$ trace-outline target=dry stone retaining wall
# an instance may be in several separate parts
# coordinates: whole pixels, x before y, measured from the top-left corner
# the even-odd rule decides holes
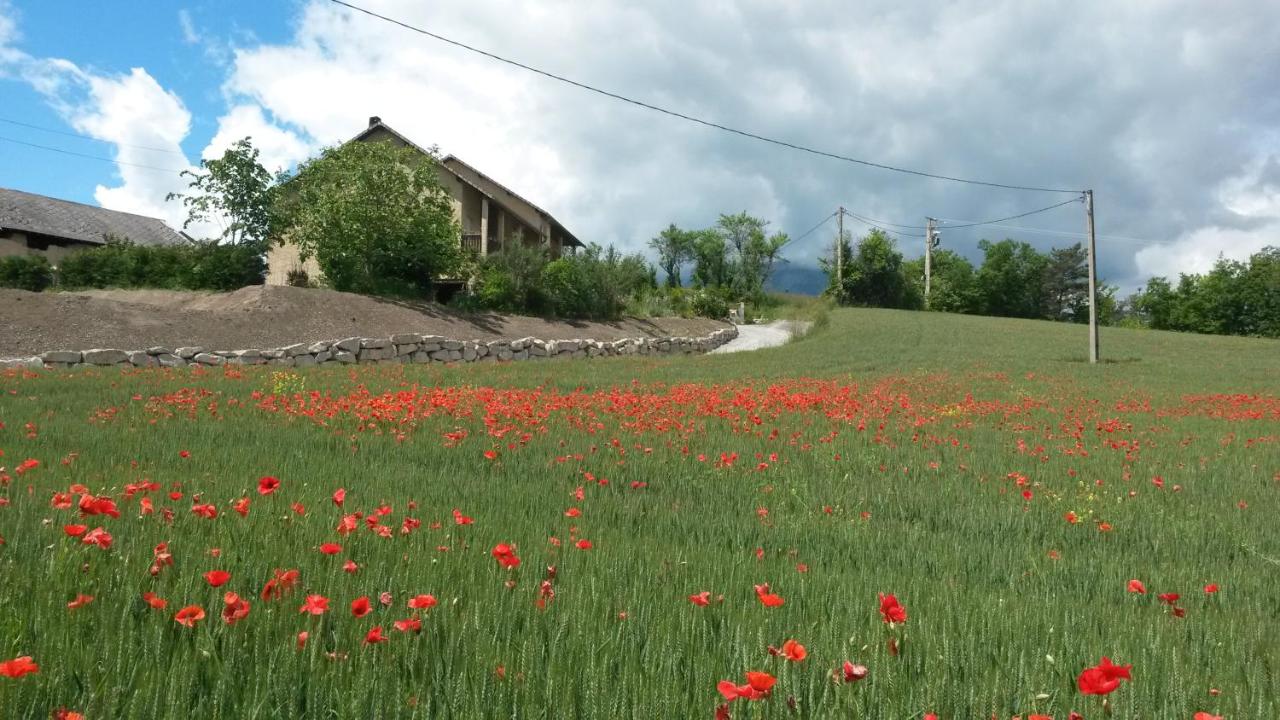
[[[50,351],[31,358],[0,360],[0,367],[51,368],[96,367],[164,367],[217,366],[225,364],[305,367],[326,364],[485,362],[583,358],[637,355],[665,355],[705,353],[738,336],[737,327],[730,326],[702,337],[663,337],[629,338],[613,341],[583,340],[545,340],[529,337],[513,340],[459,340],[433,335],[410,333],[396,334],[386,338],[351,337],[338,340],[296,344],[274,349],[213,350],[203,347],[152,347],[145,350],[94,349],[81,351]]]

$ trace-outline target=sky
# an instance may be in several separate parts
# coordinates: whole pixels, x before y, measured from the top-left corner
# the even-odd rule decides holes
[[[1280,2],[1250,1],[1078,0],[1074,2],[841,0],[660,0],[648,2],[545,0],[351,0],[358,5],[462,42],[613,92],[735,128],[871,162],[1009,185],[1095,190],[1099,276],[1128,293],[1152,276],[1205,271],[1221,256],[1238,260],[1280,240]],[[639,252],[665,226],[708,227],[723,213],[750,212],[797,239],[783,253],[794,268],[812,266],[830,247],[835,223],[798,238],[838,207],[887,223],[923,226],[925,216],[941,218],[942,246],[979,261],[979,240],[1012,237],[1045,250],[1078,242],[1085,227],[1083,206],[1076,203],[999,226],[947,229],[950,224],[1004,217],[1058,203],[1071,195],[1018,191],[922,178],[808,154],[703,127],[574,88],[321,0],[138,2],[131,0],[0,0],[0,186],[159,217],[181,228],[183,208],[164,197],[186,187],[179,173],[250,135],[268,169],[285,168],[359,133],[374,115],[417,143],[453,153],[549,211],[581,239]],[[897,239],[907,258],[921,255],[924,239],[904,236]],[[193,235],[216,233],[217,227],[194,226]],[[868,228],[847,218],[856,234]]]

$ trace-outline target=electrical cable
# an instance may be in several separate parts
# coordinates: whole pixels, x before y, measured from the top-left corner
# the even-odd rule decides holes
[[[101,157],[43,145],[37,144],[0,136],[0,141],[8,142],[33,148],[89,159],[127,166],[168,173],[181,173],[181,170],[164,168]]]
[[[49,133],[101,142],[150,151],[167,153],[182,156],[185,160],[185,155],[181,152],[173,150],[140,145],[136,145],[97,138],[89,135],[45,127],[6,118],[0,117],[0,122],[28,128]]]
[[[510,59],[341,0],[330,0],[332,3],[454,46],[539,75],[613,99],[725,132],[795,150],[842,161],[880,169],[934,179],[1012,190],[1078,194],[1081,190],[1015,185],[976,180],[943,175],[908,169],[856,158],[772,138],[702,119],[624,96]]]

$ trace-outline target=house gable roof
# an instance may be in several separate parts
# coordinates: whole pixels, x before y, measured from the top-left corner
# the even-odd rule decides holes
[[[580,241],[549,213],[500,183],[450,153],[440,161],[440,166],[447,170],[461,181],[503,207],[527,223],[537,225],[535,218],[544,219],[565,238],[566,245],[584,246]],[[364,141],[379,131],[383,131],[399,141],[423,154],[430,154],[429,151],[418,145],[377,118],[372,117],[368,127],[347,142]],[[466,175],[473,175],[508,197],[500,197],[499,194],[480,186]]]
[[[126,238],[139,245],[170,245],[185,242],[188,237],[170,228],[161,219],[117,211],[6,188],[0,188],[0,230],[9,230],[102,245],[108,236]]]

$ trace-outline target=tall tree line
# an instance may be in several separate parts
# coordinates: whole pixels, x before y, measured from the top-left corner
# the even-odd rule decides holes
[[[764,294],[764,285],[778,260],[780,251],[790,238],[783,232],[769,233],[769,222],[743,212],[736,214],[722,214],[713,226],[703,229],[682,229],[672,224],[649,242],[649,246],[656,252],[658,267],[664,275],[667,288],[681,288],[686,268],[690,270],[690,279],[693,287],[722,289],[739,298],[756,298]]]
[[[1074,322],[1088,321],[1088,284],[1087,253],[1079,243],[1042,252],[1025,242],[1008,239],[997,242],[981,240],[982,262],[977,266],[951,250],[937,250],[932,255],[929,309],[947,312]],[[1118,287],[1101,282],[1097,291],[1100,323],[1204,333],[1280,337],[1280,247],[1267,247],[1244,262],[1220,259],[1207,274],[1182,274],[1175,283],[1163,277],[1152,278],[1143,289],[1123,300],[1117,298]],[[904,260],[892,237],[876,228],[854,244],[848,232],[837,240],[843,260],[838,274],[831,258],[820,261],[829,278],[826,294],[844,305],[914,309],[924,309],[924,259]]]

